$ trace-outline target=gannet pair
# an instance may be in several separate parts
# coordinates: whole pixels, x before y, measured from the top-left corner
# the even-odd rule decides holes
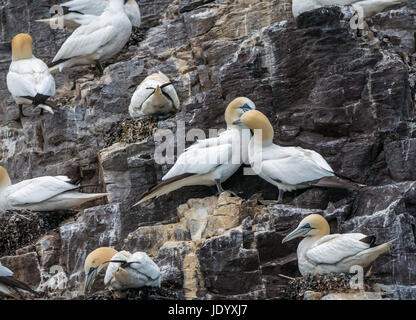
[[[30,35],[22,33],[15,36],[12,41],[12,59],[7,76],[7,87],[13,98],[19,106],[20,117],[24,117],[23,109],[23,105],[29,105],[42,108],[42,114],[44,109],[53,114],[52,104],[46,100],[55,95],[55,82],[46,64],[41,60],[35,57],[32,52],[32,39]]]
[[[343,6],[350,5],[359,12],[361,8],[363,13],[363,18],[367,18],[380,12],[386,8],[406,1],[407,0],[293,0],[292,5],[292,12],[295,18],[301,14],[301,13],[315,9],[323,7],[332,6]]]
[[[69,209],[77,207],[86,202],[106,196],[106,193],[90,194],[85,194],[74,190],[80,186],[69,183],[70,179],[65,176],[46,176],[25,180],[12,185],[10,178],[5,168],[0,165],[0,211],[13,210],[19,210],[24,209],[36,211],[52,211]]]
[[[150,75],[143,80],[137,88],[132,97],[129,107],[129,112],[132,118],[153,114],[160,114],[172,112],[176,112],[180,110],[180,104],[178,96],[174,87],[167,76],[161,72],[158,72]]]
[[[109,0],[73,0],[62,3],[60,6],[64,11],[64,16],[55,16],[51,18],[36,20],[38,22],[42,22],[51,25],[57,25],[60,21],[63,22],[64,26],[73,29],[75,29],[81,25],[85,25],[90,23],[95,19],[102,14],[108,5]],[[128,0],[124,5],[124,9],[131,22],[133,27],[139,27],[141,23],[141,16],[140,9],[136,1],[137,0]]]
[[[346,273],[350,272],[351,267],[356,266],[366,267],[372,263],[379,255],[388,250],[395,239],[380,245],[375,245],[375,236],[367,236],[361,233],[334,234],[330,235],[330,228],[328,222],[321,216],[317,214],[311,214],[302,220],[296,229],[286,236],[282,241],[283,243],[299,237],[305,237],[299,244],[297,249],[298,265],[299,271],[303,276],[308,275],[335,273]]]
[[[93,19],[89,24],[79,26],[64,43],[52,61],[53,65],[50,69],[51,72],[61,71],[66,68],[78,65],[96,64],[100,71],[103,72],[101,61],[112,58],[120,52],[128,41],[132,30],[132,24],[125,12],[124,7],[124,3],[128,0],[108,0],[108,4],[102,14]]]
[[[174,165],[162,179],[163,181],[145,193],[135,205],[137,205],[149,199],[163,195],[186,186],[200,185],[211,186],[216,185],[219,193],[223,191],[221,184],[234,174],[238,170],[242,163],[248,162],[247,151],[247,147],[251,137],[250,132],[247,128],[243,131],[243,127],[234,125],[233,122],[238,119],[245,112],[255,109],[255,104],[249,99],[244,97],[240,97],[233,100],[227,107],[225,113],[225,119],[227,126],[227,130],[223,132],[217,137],[203,140],[199,140],[188,148],[178,158]]]
[[[357,184],[341,178],[337,177],[333,170],[330,166],[320,154],[312,150],[305,149],[298,147],[283,147],[273,143],[274,130],[268,118],[262,113],[256,110],[250,110],[242,115],[240,119],[233,121],[234,125],[240,125],[249,128],[255,132],[248,146],[248,156],[251,167],[254,169],[255,173],[268,182],[278,187],[279,191],[278,203],[282,202],[284,191],[290,191],[311,186],[342,188],[354,190],[361,186]]]
[[[22,298],[22,296],[18,289],[21,289],[29,292],[37,296],[37,292],[36,292],[27,285],[24,283],[14,278],[13,275],[14,274],[11,270],[4,266],[0,263],[0,292],[10,296],[16,299],[18,299]]]
[[[100,271],[106,269],[104,281],[105,286],[112,290],[120,290],[132,288],[139,288],[145,286],[153,286],[160,287],[160,268],[143,252],[137,252],[133,254],[126,251],[117,252],[114,248],[102,247],[91,252],[87,257],[84,264],[84,270],[86,275],[84,287],[84,293],[88,292]]]

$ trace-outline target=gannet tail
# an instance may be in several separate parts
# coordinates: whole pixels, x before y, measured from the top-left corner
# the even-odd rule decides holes
[[[348,190],[353,191],[366,186],[367,185],[360,184],[345,178],[343,178],[336,176],[327,176],[329,177],[324,177],[318,180],[310,182],[309,185],[314,186],[322,187],[337,188],[347,189]]]

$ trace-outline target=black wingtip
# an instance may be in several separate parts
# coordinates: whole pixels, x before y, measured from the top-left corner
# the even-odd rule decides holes
[[[360,241],[366,243],[370,245],[370,248],[376,246],[375,244],[376,240],[376,237],[374,236],[368,236],[362,239],[360,239]]]

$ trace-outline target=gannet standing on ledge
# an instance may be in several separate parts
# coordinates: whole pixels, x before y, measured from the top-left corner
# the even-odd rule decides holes
[[[379,255],[388,250],[395,239],[380,245],[375,246],[375,236],[367,236],[361,233],[331,234],[328,222],[321,216],[317,214],[311,214],[302,220],[296,229],[286,236],[282,241],[283,243],[299,237],[305,237],[299,244],[297,249],[298,265],[300,273],[304,276],[309,274],[344,273],[350,272],[350,268],[356,265],[366,267],[372,263]]]
[[[10,178],[5,168],[0,165],[0,211],[25,209],[35,211],[49,211],[64,210],[78,207],[85,202],[106,196],[107,193],[89,194],[73,191],[80,186],[69,183],[70,179],[65,176],[46,176],[25,180],[12,185]]]
[[[1,292],[12,297],[16,299],[20,299],[22,298],[21,293],[17,289],[21,289],[29,292],[35,295],[38,295],[38,293],[29,287],[29,286],[13,277],[13,273],[11,270],[4,266],[0,263],[0,292]]]
[[[320,154],[312,150],[305,149],[298,147],[283,147],[273,143],[274,130],[268,118],[262,113],[256,110],[252,110],[243,114],[240,119],[234,121],[234,124],[246,126],[254,131],[254,135],[249,144],[248,150],[248,155],[251,166],[259,176],[268,182],[278,187],[279,191],[278,203],[281,203],[283,199],[283,192],[312,186],[342,188],[356,190],[360,185],[341,178],[337,177],[331,167]]]
[[[255,109],[255,104],[249,99],[244,97],[240,97],[233,100],[227,107],[225,113],[225,119],[227,126],[227,130],[223,132],[217,137],[203,140],[199,140],[192,145],[183,153],[179,156],[175,164],[162,179],[163,181],[145,193],[135,205],[137,205],[145,201],[171,192],[186,186],[199,185],[211,186],[216,185],[219,193],[223,191],[221,184],[234,174],[239,168],[243,162],[247,162],[247,147],[251,137],[247,129],[243,132],[242,127],[233,124],[244,112]],[[238,159],[233,158],[233,151],[237,153],[236,148],[240,154]],[[240,143],[233,146],[233,142]]]

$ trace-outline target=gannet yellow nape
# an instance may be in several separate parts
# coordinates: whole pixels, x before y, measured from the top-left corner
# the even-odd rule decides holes
[[[27,291],[36,296],[38,296],[38,293],[24,283],[18,280],[13,277],[13,272],[9,269],[0,263],[0,292],[16,299],[23,299],[22,295],[18,289],[22,290]]]
[[[218,137],[201,140],[199,140],[185,150],[178,158],[174,165],[162,179],[163,181],[144,193],[139,200],[134,206],[138,205],[145,201],[171,192],[186,186],[202,185],[203,186],[216,186],[219,193],[223,191],[221,184],[234,174],[242,164],[248,162],[247,148],[250,138],[250,133],[244,134],[241,126],[236,126],[232,123],[238,119],[243,113],[256,108],[254,102],[245,97],[239,97],[230,102],[225,111],[225,119],[227,126],[227,130],[221,133]],[[239,143],[239,148],[233,147],[233,142]],[[233,157],[233,152],[240,152]]]
[[[30,105],[34,108],[41,107],[41,114],[45,110],[53,114],[56,106],[47,99],[55,95],[55,82],[46,64],[41,60],[35,57],[32,52],[32,37],[28,34],[22,33],[16,35],[12,40],[12,59],[7,76],[7,87],[13,98],[19,107],[20,118],[25,117],[23,110],[23,105]]]
[[[234,124],[248,127],[255,132],[249,144],[248,149],[248,156],[250,164],[256,174],[279,189],[279,195],[278,202],[283,202],[283,192],[304,188],[312,186],[339,188],[351,190],[355,190],[365,186],[346,179],[337,175],[323,157],[318,153],[312,150],[305,149],[298,147],[283,147],[273,143],[274,130],[269,120],[264,114],[257,110],[250,110],[243,114],[239,119],[234,121]]]
[[[166,75],[159,71],[158,73],[154,73],[146,77],[139,85],[133,94],[129,107],[129,113],[132,118],[153,114],[164,114],[172,112],[176,112],[180,110],[180,102],[176,91],[173,84]]]
[[[108,247],[100,247],[91,252],[86,258],[84,264],[85,279],[84,284],[83,292],[85,294],[89,292],[96,278],[100,271],[107,268],[108,262],[118,251],[112,248]]]
[[[72,184],[67,176],[46,176],[25,180],[15,184],[11,184],[11,181],[6,169],[0,165],[0,211],[13,210],[19,210],[23,209],[35,211],[49,211],[66,210],[76,208],[86,202],[107,196],[107,193],[86,194],[76,191],[80,186]]]
[[[379,245],[375,245],[375,237],[365,235],[361,233],[330,234],[330,228],[328,223],[325,218],[318,214],[311,214],[306,217],[299,223],[298,227],[286,236],[281,242],[284,243],[299,237],[305,238],[299,244],[297,249],[298,265],[300,273],[304,276],[309,275],[333,273],[349,273],[352,266],[360,266],[364,268],[368,266],[381,254],[387,251],[396,239],[387,242]]]

